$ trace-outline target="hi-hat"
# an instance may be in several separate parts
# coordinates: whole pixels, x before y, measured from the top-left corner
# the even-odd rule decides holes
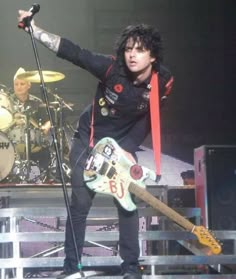
[[[53,108],[57,107],[61,105],[64,107],[66,107],[72,110],[72,109],[71,107],[75,105],[72,103],[65,103],[64,101],[61,103],[57,101],[53,101],[49,103],[49,107]],[[43,108],[47,106],[45,105],[47,104],[43,103],[39,105],[39,107],[43,107]]]
[[[58,81],[64,79],[65,77],[65,75],[59,72],[49,71],[42,71],[43,79],[45,83]],[[20,79],[28,81],[34,83],[40,83],[41,81],[41,79],[38,71],[27,71],[27,72],[17,75],[17,78]]]

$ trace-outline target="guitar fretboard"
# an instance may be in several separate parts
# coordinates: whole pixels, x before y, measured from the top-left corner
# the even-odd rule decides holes
[[[129,186],[129,191],[131,192],[144,201],[150,205],[155,209],[156,209],[178,224],[187,230],[191,232],[193,229],[195,225],[172,209],[144,189],[131,182]]]

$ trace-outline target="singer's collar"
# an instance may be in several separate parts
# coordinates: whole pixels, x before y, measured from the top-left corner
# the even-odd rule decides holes
[[[134,81],[133,84],[138,87],[141,87],[146,88],[150,90],[150,86],[151,76],[152,76],[151,74],[148,78],[140,83]],[[131,80],[130,72],[125,68],[127,67],[121,66],[120,67],[120,72],[121,76],[127,77]]]

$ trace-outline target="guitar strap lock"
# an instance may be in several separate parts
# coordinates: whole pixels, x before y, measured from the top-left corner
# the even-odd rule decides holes
[[[155,182],[158,183],[159,183],[160,179],[161,179],[161,175],[156,175],[156,177]]]

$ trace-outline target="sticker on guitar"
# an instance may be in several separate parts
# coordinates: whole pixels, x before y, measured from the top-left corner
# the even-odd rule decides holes
[[[200,243],[210,248],[212,253],[217,254],[221,253],[221,247],[214,237],[207,229],[202,226],[196,226],[171,208],[148,192],[145,188],[145,182],[147,179],[156,180],[156,176],[155,172],[143,166],[135,164],[128,159],[119,145],[111,138],[106,137],[100,140],[93,149],[87,160],[84,172],[84,179],[88,187],[92,190],[96,192],[110,195],[117,199],[123,208],[129,211],[133,211],[137,208],[132,198],[131,193],[138,197],[162,213],[185,229],[196,235]]]

